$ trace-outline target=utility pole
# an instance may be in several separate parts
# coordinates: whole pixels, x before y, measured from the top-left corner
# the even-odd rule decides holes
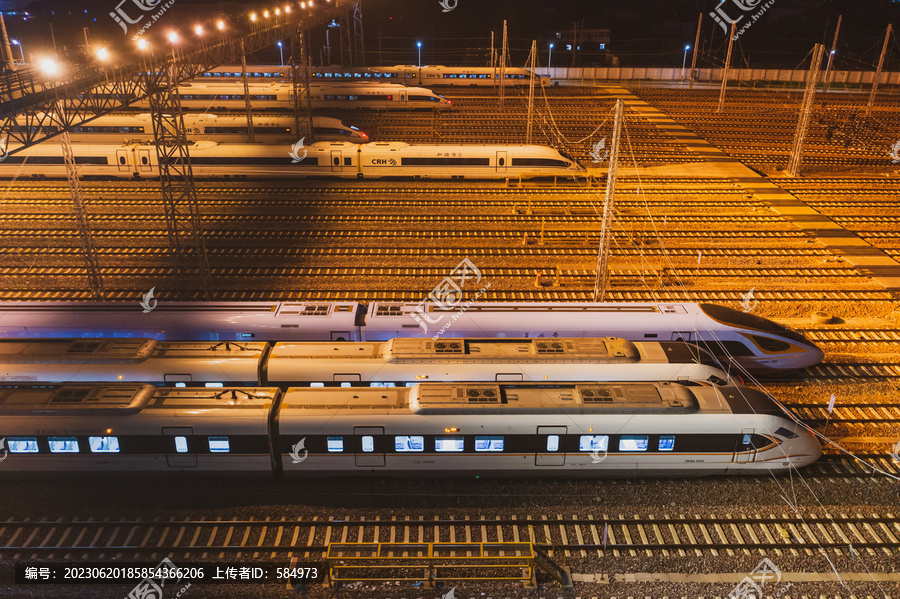
[[[74,207],[74,211],[79,227],[89,286],[92,298],[96,301],[102,301],[106,298],[100,268],[96,256],[92,233],[87,216],[73,149],[69,133],[64,130],[60,137],[60,143],[66,167],[67,178]],[[60,115],[60,120],[64,121],[61,103],[57,103],[56,108]]]
[[[490,62],[489,66],[493,69],[495,67],[494,62],[494,33],[495,32],[491,31],[491,37]],[[496,73],[492,74],[496,76]]]
[[[0,12],[0,32],[2,32],[2,47],[4,54],[5,61],[7,65],[8,69],[12,71],[16,69],[16,64],[13,58],[10,41],[7,32],[2,12]]]
[[[817,44],[813,51],[813,57],[807,77],[807,85],[801,106],[800,113],[787,171],[793,177],[799,176],[803,150],[814,103],[816,91],[818,87],[818,78],[821,66],[821,62],[825,49],[823,45]]]
[[[701,27],[703,17],[703,13],[700,13],[698,20],[697,30],[695,38],[694,49],[692,57],[692,62],[690,75],[689,90],[693,88],[695,76],[695,70],[697,61],[697,57],[699,50]]]
[[[624,122],[624,100],[618,99],[616,105],[615,120],[609,158],[609,166],[605,200],[603,212],[600,242],[593,301],[598,302],[604,301],[609,280],[608,257],[611,238],[611,228],[614,211],[615,188],[618,169],[618,160],[621,132]]]
[[[571,67],[574,68],[576,64],[577,37],[577,27],[578,23],[573,21],[573,41],[572,52]]]
[[[729,42],[726,59],[724,67],[718,107],[716,112],[721,113],[724,105],[728,75],[732,53],[736,27],[736,23],[733,21],[729,38]]]
[[[532,47],[530,61],[529,91],[528,102],[527,125],[526,144],[532,144],[533,121],[534,97],[534,84],[536,67],[537,49],[536,40],[534,40]]]
[[[868,102],[865,116],[869,117],[873,108],[879,81],[892,30],[892,26],[890,23],[887,28],[882,50],[877,67],[873,82],[872,88]]]
[[[241,56],[242,78],[245,106],[247,124],[249,139],[249,143],[255,143],[255,137],[253,125],[253,114],[250,96],[246,62],[245,44],[243,37],[241,40]]]
[[[828,91],[829,85],[828,79],[830,70],[832,66],[833,60],[836,50],[836,45],[837,43],[842,21],[842,15],[840,15],[837,23],[834,37],[830,53],[829,54],[823,82],[823,91]]]
[[[507,60],[507,21],[504,19],[501,56],[499,72],[499,103],[501,110],[504,105],[505,72],[505,68]]]
[[[310,79],[310,60],[305,37],[305,25],[302,20],[298,25],[291,42],[291,52],[290,59],[293,90],[295,128],[297,135],[301,135],[301,127],[302,97],[306,96],[306,114],[307,128],[306,135],[311,142],[315,141],[311,102]],[[301,93],[301,80],[304,86]]]

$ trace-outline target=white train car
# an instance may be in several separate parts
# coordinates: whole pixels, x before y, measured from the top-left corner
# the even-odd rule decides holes
[[[141,385],[0,387],[0,434],[7,452],[0,475],[8,480],[13,474],[109,472],[271,473],[289,476],[492,476],[623,477],[777,474],[810,464],[822,454],[814,433],[785,414],[775,401],[760,391],[739,387],[690,386],[668,382],[620,383],[427,384],[391,389],[296,388],[285,391],[263,388],[185,389],[155,388]]]
[[[313,79],[318,81],[345,82],[387,82],[421,86],[490,87],[498,85],[500,78],[500,67],[456,67],[437,65],[429,66],[397,65],[385,67],[361,67],[343,68],[336,66],[312,68],[310,72]],[[247,65],[247,72],[249,81],[271,80],[280,81],[289,80],[291,70],[289,66],[266,65]],[[240,80],[242,75],[240,66],[226,66],[215,68],[203,74],[197,81],[219,80],[232,81]],[[531,77],[531,69],[516,67],[509,67],[504,70],[505,85],[517,86],[529,84]]]
[[[680,342],[634,343],[617,338],[532,340],[500,339],[452,339],[444,341],[405,338],[382,342],[280,342],[273,345],[259,342],[162,342],[146,339],[48,339],[0,340],[0,384],[124,382],[174,386],[308,386],[400,386],[439,381],[521,381],[698,380],[724,385],[728,378],[714,358],[695,346]]]
[[[452,106],[450,101],[426,88],[412,87],[393,83],[345,82],[324,82],[309,85],[312,109],[368,109],[391,110],[424,109],[448,110]],[[179,94],[182,107],[191,110],[219,112],[229,110],[244,111],[246,107],[243,86],[240,81],[221,80],[184,83],[179,86]],[[294,111],[293,85],[285,82],[268,82],[263,84],[254,82],[248,86],[254,112],[277,111]],[[97,100],[103,100],[113,96],[120,99],[121,94],[101,88],[95,92],[88,92],[85,97]],[[150,106],[145,98],[134,102],[133,106],[144,108]],[[305,88],[301,88],[301,105],[305,106],[307,102]]]
[[[254,115],[253,126],[256,141],[262,143],[281,142],[291,144],[303,136],[308,136],[311,141],[339,141],[355,143],[369,143],[368,135],[353,126],[348,126],[338,119],[321,116],[313,116],[313,136],[309,133],[308,120],[301,117],[299,133],[293,116],[267,115]],[[149,113],[101,115],[87,123],[73,127],[70,132],[73,141],[100,143],[123,143],[127,141],[153,141],[152,121]],[[225,143],[249,143],[249,131],[245,116],[188,113],[184,115],[185,130],[189,140],[210,140]],[[25,124],[16,124],[9,129],[14,132],[24,132]],[[58,131],[57,126],[48,126],[44,129],[50,133]]]
[[[125,384],[113,386],[88,386],[70,385],[34,387],[0,386],[0,437],[4,438],[9,452],[0,476],[10,472],[46,473],[109,472],[150,472],[183,471],[207,473],[267,473],[272,471],[272,455],[269,442],[269,415],[271,407],[280,396],[279,389],[249,388],[214,389],[196,388],[177,389]]]
[[[465,310],[443,310],[430,303],[375,302],[367,305],[356,302],[160,302],[157,308],[145,315],[136,300],[133,304],[74,302],[0,302],[0,337],[96,337],[133,336],[175,340],[316,340],[385,341],[398,337],[434,336],[448,323],[440,338],[468,337],[533,338],[617,336],[634,341],[684,340],[702,346],[726,365],[730,363],[755,374],[782,375],[821,363],[823,352],[797,332],[762,317],[714,304],[609,302],[603,303],[474,302]]]
[[[531,145],[480,145],[474,144],[412,145],[401,142],[379,142],[364,144],[344,142],[321,142],[305,145],[298,140],[292,144],[275,145],[218,143],[213,141],[196,141],[188,148],[194,178],[239,178],[292,179],[316,177],[356,179],[375,179],[387,177],[423,179],[492,179],[548,177],[572,177],[582,172],[575,161],[548,147]],[[124,145],[73,143],[74,158],[82,177],[135,179],[159,177],[156,147],[137,143]],[[61,146],[45,142],[17,151],[0,163],[0,178],[65,178],[66,172]]]
[[[294,388],[285,393],[279,413],[277,444],[284,476],[321,476],[326,475],[461,476],[689,476],[779,473],[814,462],[822,451],[811,431],[789,419],[765,393],[741,387],[686,386],[664,382],[658,383],[510,384],[424,384],[406,389],[343,390]]]

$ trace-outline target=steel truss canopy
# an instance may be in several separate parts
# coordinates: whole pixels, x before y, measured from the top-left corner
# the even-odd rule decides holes
[[[53,137],[100,116],[121,110],[136,101],[148,98],[149,73],[158,74],[174,67],[174,82],[178,84],[188,81],[215,67],[239,61],[242,54],[242,42],[247,53],[274,45],[279,40],[290,39],[298,27],[306,30],[338,18],[354,3],[340,0],[322,1],[312,9],[301,9],[298,3],[291,12],[252,21],[248,18],[243,27],[232,26],[228,32],[214,39],[212,34],[202,38],[185,38],[175,46],[177,61],[168,43],[157,49],[154,59],[147,52],[136,49],[128,56],[126,65],[102,70],[86,67],[61,79],[49,79],[33,69],[6,73],[0,79],[0,141],[11,154]]]

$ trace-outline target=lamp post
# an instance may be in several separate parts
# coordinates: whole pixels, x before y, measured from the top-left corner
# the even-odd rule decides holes
[[[10,43],[19,47],[20,51],[22,65],[23,64],[25,63],[24,50],[23,45],[16,39],[11,39]]]
[[[418,52],[418,65],[420,69],[421,67],[421,52],[422,42],[418,40],[417,44]]]
[[[549,45],[548,60],[548,77],[550,76],[550,72],[552,56],[552,51],[554,47],[554,43],[550,43]]]
[[[283,45],[281,41],[277,41],[277,45],[279,48],[279,50],[281,58],[281,64],[282,68],[284,66],[283,55]]]
[[[690,50],[691,46],[689,45],[685,45],[683,58],[683,62],[681,78],[683,80],[685,75],[686,57],[687,52]]]

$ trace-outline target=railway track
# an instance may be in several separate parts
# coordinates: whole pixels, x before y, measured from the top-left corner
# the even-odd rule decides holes
[[[776,555],[847,555],[851,552],[895,556],[900,550],[900,521],[891,513],[882,516],[875,514],[797,516],[787,515],[653,515],[629,517],[622,515],[473,517],[459,520],[434,517],[375,519],[342,517],[302,520],[249,520],[105,519],[101,521],[70,519],[0,522],[0,554],[7,559],[136,559],[166,555],[186,559],[265,559],[322,556],[329,543],[378,542],[532,542],[556,557],[582,556],[728,555],[770,552]]]

